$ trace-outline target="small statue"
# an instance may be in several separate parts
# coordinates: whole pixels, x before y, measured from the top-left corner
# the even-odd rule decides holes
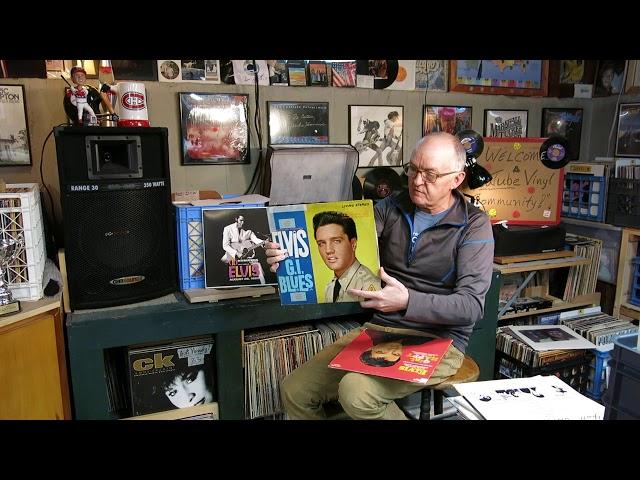
[[[97,125],[97,118],[95,113],[89,102],[89,95],[91,91],[89,87],[85,85],[86,81],[86,71],[81,66],[74,66],[70,72],[72,81],[74,85],[69,87],[66,94],[69,98],[72,105],[76,107],[77,111],[77,121],[81,126],[83,123],[83,114],[85,110],[88,112],[89,118],[88,125]]]

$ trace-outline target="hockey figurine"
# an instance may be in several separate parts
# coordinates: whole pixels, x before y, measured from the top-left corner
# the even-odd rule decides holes
[[[74,66],[70,72],[72,81],[74,85],[67,90],[67,94],[72,104],[77,110],[77,114],[78,124],[83,125],[83,114],[86,109],[89,117],[88,125],[97,125],[97,118],[94,111],[88,102],[88,98],[90,92],[89,88],[85,85],[86,81],[86,71],[81,66]]]

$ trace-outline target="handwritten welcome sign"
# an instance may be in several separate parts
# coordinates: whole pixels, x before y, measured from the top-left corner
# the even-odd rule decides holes
[[[484,137],[484,151],[478,158],[478,163],[488,170],[493,177],[492,181],[482,187],[471,190],[465,185],[462,191],[478,199],[494,223],[501,220],[508,220],[510,224],[550,225],[559,223],[560,219],[562,187],[564,169],[549,169],[540,160],[539,150],[546,138],[496,138]]]

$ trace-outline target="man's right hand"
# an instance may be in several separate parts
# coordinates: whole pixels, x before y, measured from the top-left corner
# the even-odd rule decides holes
[[[270,266],[270,270],[275,273],[279,266],[279,262],[287,258],[287,254],[285,250],[281,250],[279,244],[274,242],[266,241],[265,240],[264,244],[266,255],[267,262]]]

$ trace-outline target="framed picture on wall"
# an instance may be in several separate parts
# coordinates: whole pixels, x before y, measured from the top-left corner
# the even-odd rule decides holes
[[[115,81],[129,80],[150,81],[158,81],[157,66],[157,60],[111,60]]]
[[[620,104],[619,110],[616,146],[616,156],[627,157],[640,157],[640,103],[627,103],[625,104]]]
[[[466,106],[448,106],[424,105],[423,110],[423,135],[430,133],[443,131],[454,135],[466,129],[471,129],[472,121],[472,107]]]
[[[484,134],[485,137],[527,137],[527,124],[528,110],[501,110],[485,109]]]
[[[560,108],[542,108],[542,115],[541,137],[547,137],[555,135],[559,135],[565,137],[569,144],[569,160],[579,160],[582,120],[583,118],[583,109],[579,108],[570,109]]]
[[[271,101],[267,103],[268,116],[269,144],[329,144],[329,102],[303,102]]]
[[[354,146],[359,153],[359,167],[390,166],[402,166],[403,124],[403,106],[349,105],[349,143]]]
[[[24,92],[24,85],[0,85],[0,166],[20,166],[32,164],[28,127],[27,115]]]
[[[619,94],[624,87],[624,75],[626,60],[599,60],[595,77],[595,86],[593,96],[596,97],[615,95]]]
[[[497,94],[528,96],[546,96],[548,89],[548,60],[452,60],[450,66],[450,90],[459,92]]]
[[[220,94],[185,92],[180,92],[179,96],[181,125],[182,165],[223,164],[236,164],[249,163],[248,100],[248,94]]]

